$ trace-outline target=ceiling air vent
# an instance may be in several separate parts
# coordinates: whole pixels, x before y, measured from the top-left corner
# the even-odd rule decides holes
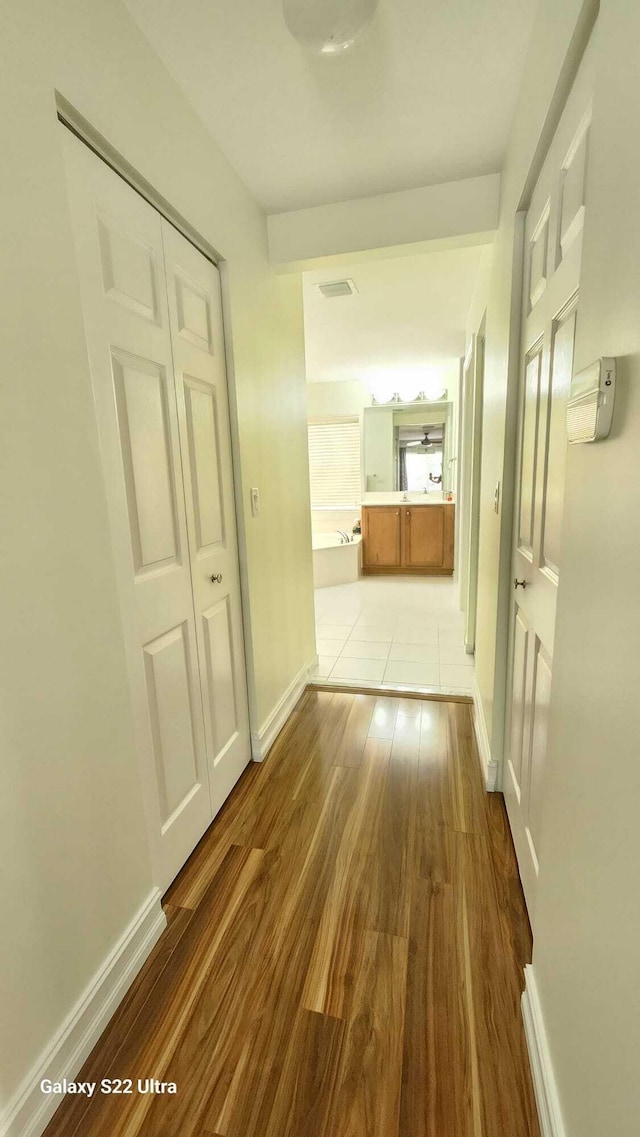
[[[327,299],[355,294],[357,290],[353,280],[349,279],[344,279],[336,281],[326,282],[318,284],[319,291]]]

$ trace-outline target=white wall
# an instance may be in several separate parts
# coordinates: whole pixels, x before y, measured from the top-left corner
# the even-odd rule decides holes
[[[2,528],[2,772],[0,862],[5,866],[0,954],[0,1092],[7,1101],[149,892],[151,882],[111,553],[54,94],[58,89],[227,259],[227,282],[236,386],[253,662],[251,694],[253,717],[260,725],[300,668],[314,657],[301,297],[299,280],[276,281],[267,260],[266,221],[117,0],[27,0],[5,7],[0,52],[2,172],[0,326],[3,515]],[[262,515],[253,522],[248,515],[249,486],[261,488]]]
[[[497,223],[500,180],[498,173],[414,189],[339,202],[328,205],[270,215],[268,219],[270,255],[273,265],[302,264],[315,258],[452,238],[461,246],[464,236],[485,243]]]

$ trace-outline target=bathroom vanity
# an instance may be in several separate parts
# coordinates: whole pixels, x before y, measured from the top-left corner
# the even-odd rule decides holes
[[[454,542],[455,506],[453,502],[444,501],[441,494],[425,495],[411,494],[405,501],[402,494],[372,494],[364,494],[362,506],[362,570],[364,574],[381,574],[452,575],[454,566]]]

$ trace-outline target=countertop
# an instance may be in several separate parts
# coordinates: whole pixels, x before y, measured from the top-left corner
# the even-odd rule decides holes
[[[445,500],[442,492],[436,491],[425,494],[421,492],[409,493],[406,500],[404,494],[401,492],[381,493],[370,492],[362,494],[362,507],[403,505],[422,506],[454,504]]]

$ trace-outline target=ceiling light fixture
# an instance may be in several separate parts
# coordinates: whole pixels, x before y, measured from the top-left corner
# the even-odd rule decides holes
[[[359,40],[370,24],[377,8],[378,0],[283,0],[284,19],[291,34],[306,48],[313,53],[322,56],[340,54],[350,49]]]

